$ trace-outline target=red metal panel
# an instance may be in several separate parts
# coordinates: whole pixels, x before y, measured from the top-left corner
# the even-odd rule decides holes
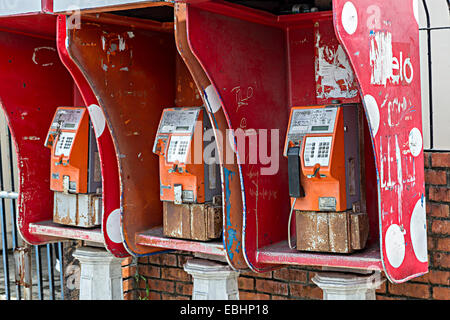
[[[243,214],[243,246],[248,264],[254,271],[265,271],[275,266],[258,260],[257,249],[282,241],[286,241],[288,216],[290,207],[287,179],[287,161],[282,155],[282,147],[291,106],[300,105],[312,105],[339,99],[343,102],[359,102],[356,81],[348,61],[334,34],[329,12],[304,14],[279,17],[255,10],[219,1],[211,1],[205,3],[187,6],[188,39],[192,50],[219,96],[230,129],[256,130],[259,141],[258,149],[265,143],[263,129],[270,135],[275,134],[267,148],[274,145],[273,159],[279,160],[278,167],[267,175],[268,164],[262,164],[260,157],[255,163],[250,163],[249,146],[247,142],[244,155],[238,150],[238,156],[243,162],[239,167],[242,197],[244,204],[243,211],[232,211],[231,216],[237,217]],[[322,71],[321,66],[329,67],[333,76]],[[240,191],[236,188],[228,190],[231,195],[235,195]],[[222,131],[228,127],[218,127]]]
[[[207,109],[208,113],[217,141],[222,142],[217,145],[218,149],[218,154],[223,158],[231,154],[232,158],[236,160],[236,153],[226,148],[226,144],[219,138],[219,134],[230,128],[229,124],[229,120],[223,108],[221,107],[222,103],[217,95],[216,91],[196,58],[193,54],[189,45],[187,37],[186,14],[186,5],[182,4],[175,4],[175,38],[179,52],[190,72],[197,87],[202,94],[203,101]],[[232,267],[236,269],[244,269],[248,268],[244,255],[242,243],[242,235],[243,219],[242,215],[243,209],[243,200],[241,190],[241,185],[236,173],[240,171],[236,161],[232,163],[220,163],[221,173],[221,180],[223,203],[223,243],[227,260]]]
[[[63,105],[72,105],[74,85],[70,75],[61,63],[57,53],[55,41],[47,39],[47,29],[49,25],[55,26],[55,17],[40,15],[29,15],[31,16],[0,19],[0,26],[12,32],[0,31],[0,67],[2,71],[0,75],[0,96],[2,107],[5,112],[15,143],[19,168],[18,230],[26,241],[33,244],[40,244],[55,239],[34,234],[29,231],[30,223],[52,219],[53,195],[49,188],[50,169],[49,164],[50,154],[44,143],[49,125],[57,107]],[[34,28],[33,33],[36,37],[23,34],[22,27],[30,22]],[[37,21],[46,22],[41,25],[34,23]]]
[[[287,103],[287,89],[284,34],[283,30],[269,26],[262,25],[212,12],[188,5],[187,12],[188,39],[192,49],[218,93],[223,105],[223,112],[227,117],[229,129],[282,129],[276,142],[281,146],[284,138],[286,122],[289,116],[289,109]],[[279,241],[284,237],[287,224],[287,215],[274,219],[280,211],[289,211],[289,202],[287,185],[282,177],[287,177],[287,166],[281,166],[277,176],[261,175],[261,163],[250,164],[248,152],[239,156],[245,164],[239,165],[239,172],[233,172],[232,179],[240,178],[242,191],[237,188],[227,188],[229,197],[241,197],[235,194],[242,192],[244,206],[243,212],[231,211],[227,215],[240,216],[244,213],[245,229],[244,239],[247,260],[253,268],[258,268],[255,262],[257,245],[263,245]],[[258,231],[258,226],[271,224],[271,230]],[[269,108],[277,111],[277,116],[263,110]],[[232,225],[238,235],[240,232],[239,225]],[[282,162],[281,148],[277,148],[279,158]],[[225,181],[231,176],[224,176]],[[226,131],[221,134],[226,137]]]
[[[117,158],[110,131],[108,127],[102,110],[99,105],[98,101],[86,79],[69,55],[66,46],[67,33],[66,16],[59,16],[57,26],[57,47],[62,61],[71,74],[81,94],[90,114],[91,120],[94,125],[94,130],[96,134],[102,172],[102,190],[103,204],[102,231],[104,238],[105,247],[113,254],[118,257],[124,257],[129,255],[122,242],[121,233],[120,191],[120,184],[118,171]]]
[[[428,272],[425,206],[424,165],[422,139],[422,130],[418,17],[417,1],[412,0],[406,1],[357,0],[350,1],[333,0],[334,23],[337,34],[349,57],[358,79],[371,132],[376,164],[379,201],[379,217],[380,239],[382,260],[387,277],[393,282],[399,283]]]
[[[299,251],[292,252],[285,244],[280,242],[266,247],[258,251],[258,261],[270,264],[270,263],[285,264],[312,266],[321,266],[345,268],[350,268],[374,270],[383,270],[383,268],[380,257],[380,251],[377,243],[371,246],[370,246],[365,250],[349,255],[322,253],[303,252]]]

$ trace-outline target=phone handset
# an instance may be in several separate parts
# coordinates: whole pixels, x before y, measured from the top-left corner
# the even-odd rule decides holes
[[[301,142],[297,145],[290,145],[287,150],[288,162],[289,191],[290,197],[294,198],[293,204],[292,204],[289,216],[288,227],[288,242],[290,250],[295,248],[291,242],[291,234],[290,234],[292,214],[294,210],[295,205],[297,198],[304,197],[305,195],[304,190],[301,184],[300,172],[301,168]]]

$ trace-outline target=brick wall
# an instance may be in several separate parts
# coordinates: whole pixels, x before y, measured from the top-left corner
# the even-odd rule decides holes
[[[450,198],[450,153],[425,153],[425,172],[427,204],[428,249],[429,253],[429,273],[406,283],[397,285],[386,282],[377,290],[377,299],[431,299],[450,300],[450,216],[449,212]],[[183,269],[184,262],[194,257],[189,252],[176,252],[141,258],[129,258],[124,261],[123,266],[124,291],[125,299],[190,299],[192,291],[192,279]],[[242,273],[238,281],[241,299],[322,299],[322,291],[311,280],[318,268],[287,267],[272,272],[257,274],[252,272]]]

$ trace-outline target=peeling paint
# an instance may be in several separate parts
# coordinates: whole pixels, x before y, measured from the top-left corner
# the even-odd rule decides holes
[[[126,48],[125,39],[123,38],[119,35],[118,34],[119,44],[119,51],[124,51]]]
[[[241,243],[237,237],[237,231],[232,227],[231,222],[231,218],[230,214],[231,204],[229,200],[230,194],[231,196],[231,191],[229,187],[230,182],[232,178],[235,173],[231,171],[224,167],[224,170],[225,198],[224,200],[225,202],[226,227],[228,234],[226,246],[228,254],[232,261],[234,256],[233,248],[235,244],[235,252],[239,254],[239,250]]]
[[[48,50],[56,52],[56,49],[52,47],[42,46],[44,47],[39,47],[35,48],[32,56],[32,60],[34,64],[43,66],[44,67],[53,65],[53,62],[50,62],[41,64],[36,60],[38,60],[37,57],[38,52],[39,52],[42,50]]]
[[[27,136],[23,137],[23,140],[28,140],[35,141],[40,140],[40,137],[34,136]]]
[[[327,46],[320,46],[320,40],[321,36],[318,30],[316,32],[316,46],[317,54],[315,62],[316,79],[317,87],[316,94],[317,98],[355,98],[358,92],[356,88],[352,89],[354,85],[355,78],[346,54],[342,47],[338,44],[337,49]]]
[[[393,56],[392,45],[392,36],[390,32],[375,32],[371,38],[369,56],[370,54],[371,75],[370,82],[371,84],[386,85],[388,79],[389,79],[393,76],[392,69]]]

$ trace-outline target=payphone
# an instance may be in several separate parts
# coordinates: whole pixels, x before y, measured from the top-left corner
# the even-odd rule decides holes
[[[205,133],[211,133],[211,126],[208,116],[203,107],[164,108],[160,121],[153,148],[153,152],[159,156],[160,188],[160,199],[163,203],[163,231],[166,236],[171,237],[198,240],[209,240],[217,238],[221,235],[222,227],[221,191],[220,172],[214,148],[210,148],[211,152],[208,157],[206,150],[207,146],[203,138]],[[215,143],[214,137],[210,134],[211,143]]]
[[[81,227],[93,227],[101,224],[102,211],[101,184],[101,174],[100,163],[96,140],[87,109],[83,107],[58,107],[54,116],[45,141],[45,146],[51,149],[50,180],[50,188],[54,193],[53,221],[62,224]]]
[[[365,212],[363,160],[362,143],[362,112],[359,104],[332,104],[330,105],[294,107],[291,110],[284,150],[284,156],[288,158],[289,193],[291,200],[291,211],[289,216],[288,237],[289,246],[293,248],[290,235],[292,215],[295,211],[296,229],[296,250],[308,251],[349,253],[364,248],[368,235],[368,218]]]

